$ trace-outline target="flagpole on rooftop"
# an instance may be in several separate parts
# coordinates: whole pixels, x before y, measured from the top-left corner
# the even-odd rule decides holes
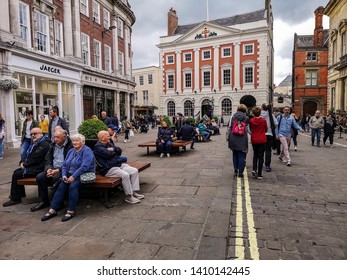
[[[208,4],[208,0],[206,0],[206,21],[209,21],[209,11]]]

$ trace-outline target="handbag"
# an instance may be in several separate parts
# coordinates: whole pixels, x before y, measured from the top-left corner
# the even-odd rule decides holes
[[[86,184],[90,184],[95,182],[96,180],[96,176],[95,172],[86,172],[88,173],[81,174],[80,179],[81,183]]]

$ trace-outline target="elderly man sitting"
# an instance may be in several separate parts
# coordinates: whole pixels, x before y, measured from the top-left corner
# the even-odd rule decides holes
[[[45,162],[44,160],[45,156],[49,149],[50,145],[46,138],[43,134],[40,128],[34,128],[30,130],[31,142],[23,159],[20,163],[20,168],[16,169],[13,173],[12,177],[11,188],[10,200],[4,203],[2,207],[8,207],[22,202],[21,197],[26,197],[24,185],[18,185],[17,182],[18,179],[26,177],[36,177],[36,175],[44,170],[44,166]]]
[[[135,192],[140,190],[139,181],[139,177],[138,170],[132,167],[127,164],[122,162],[122,158],[120,157],[122,152],[120,148],[115,146],[110,140],[110,134],[106,131],[100,131],[98,134],[98,142],[94,148],[94,154],[97,161],[100,166],[100,174],[107,177],[122,177],[122,185],[126,196],[125,201],[129,203],[134,204],[139,203],[144,196]]]

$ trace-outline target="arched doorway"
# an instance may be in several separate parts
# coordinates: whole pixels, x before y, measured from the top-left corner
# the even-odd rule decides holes
[[[247,106],[245,107],[247,107],[249,111],[254,107],[256,106],[256,100],[254,96],[250,95],[247,95],[243,96],[240,100],[240,104],[243,104]]]
[[[209,99],[205,99],[202,101],[201,110],[201,116],[207,115],[210,119],[211,118],[213,109],[212,106],[212,104],[210,100]]]
[[[312,116],[314,115],[317,110],[317,103],[313,101],[306,101],[305,103],[304,101],[303,108],[303,115],[306,115],[307,113],[311,115]]]

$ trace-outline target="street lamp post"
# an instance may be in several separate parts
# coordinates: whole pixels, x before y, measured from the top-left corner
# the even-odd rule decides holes
[[[193,98],[192,98],[192,116],[194,119],[195,114],[194,116],[195,103],[195,99]]]
[[[213,118],[214,110],[214,97],[212,97],[210,102],[211,104],[211,120]]]

